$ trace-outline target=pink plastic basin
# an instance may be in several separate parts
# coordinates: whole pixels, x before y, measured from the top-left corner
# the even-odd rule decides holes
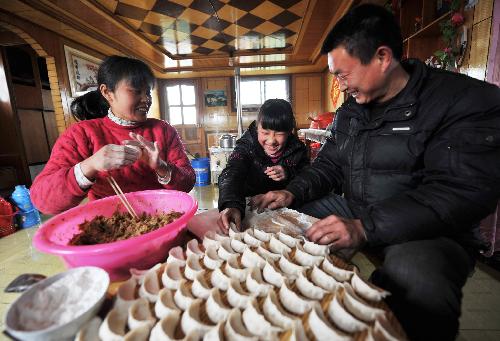
[[[182,216],[173,222],[147,234],[125,240],[96,245],[72,246],[67,245],[71,238],[79,232],[78,225],[99,215],[110,217],[116,211],[124,212],[125,210],[118,197],[114,196],[101,199],[70,209],[50,219],[40,227],[33,237],[33,245],[40,251],[61,256],[67,267],[90,266],[96,266],[102,268],[108,272],[112,281],[122,280],[130,277],[129,268],[147,269],[159,262],[165,261],[170,248],[178,245],[182,241],[187,222],[193,216],[197,209],[197,202],[188,194],[184,192],[168,190],[150,190],[125,194],[131,205],[138,214],[144,212],[152,214],[174,210],[184,212]]]

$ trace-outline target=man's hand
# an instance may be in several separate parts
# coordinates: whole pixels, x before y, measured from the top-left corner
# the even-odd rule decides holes
[[[135,163],[140,158],[141,154],[137,149],[129,146],[121,145],[108,144],[99,149],[94,155],[81,162],[81,168],[84,175],[89,179],[94,179],[96,174],[101,171],[104,171],[116,169]]]
[[[268,177],[275,181],[281,181],[286,180],[286,173],[285,168],[280,165],[276,165],[278,166],[267,167],[265,171],[264,172]]]
[[[235,208],[227,208],[222,211],[221,211],[218,219],[217,222],[219,229],[220,232],[227,235],[230,227],[231,222],[235,224],[237,229],[241,231],[241,213],[239,209]]]
[[[348,248],[353,249],[358,249],[366,242],[366,236],[360,219],[349,219],[333,215],[327,217],[314,223],[306,232],[307,239],[319,244],[332,244],[332,250],[339,250]]]
[[[290,206],[295,198],[293,194],[286,190],[281,190],[277,191],[271,191],[264,194],[260,194],[255,196],[251,198],[249,202],[249,206],[253,209],[257,209],[257,212],[260,213],[266,208],[271,209],[276,209],[284,207]]]

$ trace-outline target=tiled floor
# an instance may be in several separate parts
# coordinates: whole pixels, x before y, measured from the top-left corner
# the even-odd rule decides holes
[[[463,341],[496,341],[500,340],[500,272],[482,263],[478,262],[474,273],[467,283],[463,290],[464,294],[462,309],[462,316],[460,320],[460,333],[456,340]],[[211,185],[210,186],[196,187],[189,193],[198,200],[200,210],[204,210],[217,207],[218,187]],[[352,260],[360,269],[363,277],[367,278],[374,269],[373,265],[363,254],[357,254]]]

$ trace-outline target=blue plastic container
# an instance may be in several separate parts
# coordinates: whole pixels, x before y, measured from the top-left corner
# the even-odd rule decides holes
[[[25,185],[17,185],[14,191],[11,196],[12,201],[13,201],[18,208],[23,212],[27,212],[32,210],[35,208],[32,203],[29,190],[27,189]]]
[[[195,186],[205,186],[210,184],[210,159],[208,158],[197,158],[199,159],[195,159],[191,160],[191,164],[195,172],[196,178]]]
[[[19,212],[17,216],[19,225],[21,228],[25,228],[33,226],[41,223],[40,216],[38,210],[34,206],[31,200],[29,190],[23,185],[17,185],[14,191],[11,196],[12,200],[19,209]]]
[[[36,225],[41,224],[41,219],[39,213],[37,209],[33,209],[25,213],[21,211],[17,214],[19,226],[22,228],[28,228]]]

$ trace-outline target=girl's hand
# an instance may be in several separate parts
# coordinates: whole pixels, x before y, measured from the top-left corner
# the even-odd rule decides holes
[[[241,226],[241,213],[239,209],[235,208],[226,208],[221,212],[217,221],[218,226],[220,232],[227,235],[230,227],[229,225],[232,221],[235,224],[237,229],[240,230]]]
[[[120,168],[134,163],[141,157],[140,152],[135,148],[125,145],[120,145],[108,144],[103,147],[92,156],[81,162],[80,166],[84,175],[89,179],[94,179],[97,172],[111,170]]]
[[[158,171],[162,164],[159,154],[160,153],[157,141],[153,142],[148,141],[142,136],[131,132],[129,135],[133,140],[126,140],[121,143],[128,146],[140,151],[141,153],[140,157],[141,161],[145,162],[151,168],[159,173]]]
[[[275,181],[282,181],[286,179],[286,174],[285,169],[280,165],[276,165],[278,166],[267,167],[265,171],[264,172],[268,177]]]

